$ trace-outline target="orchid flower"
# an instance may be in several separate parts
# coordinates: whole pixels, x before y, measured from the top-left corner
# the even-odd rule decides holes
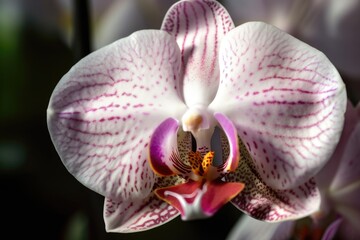
[[[360,75],[360,57],[360,46],[359,48],[360,36],[359,31],[356,30],[360,28],[360,19],[358,15],[360,8],[360,1],[356,0],[346,0],[344,1],[332,0],[236,0],[224,0],[223,4],[227,7],[235,22],[239,24],[249,21],[264,21],[272,24],[304,41],[322,51],[326,54],[339,70],[348,76],[359,79]]]
[[[181,1],[172,6],[167,13],[160,30],[142,30],[132,34],[90,54],[77,63],[60,81],[52,94],[47,112],[50,135],[64,165],[81,183],[105,197],[104,212],[106,230],[114,232],[130,232],[146,230],[167,222],[179,215],[185,220],[212,216],[222,206],[229,201],[242,211],[261,220],[278,221],[302,217],[316,211],[320,202],[320,195],[313,177],[323,166],[332,154],[342,131],[346,101],[345,87],[336,69],[322,53],[273,26],[259,22],[251,22],[235,27],[225,8],[216,1],[205,0],[201,1]]]
[[[295,236],[301,239],[332,239],[335,235],[341,239],[359,239],[360,235],[360,231],[358,227],[360,224],[360,206],[359,202],[360,190],[360,163],[359,159],[360,153],[359,147],[360,141],[360,104],[357,105],[356,109],[349,102],[346,114],[345,126],[339,143],[333,155],[327,165],[315,176],[322,198],[319,210],[312,214],[311,219],[303,219],[295,221],[289,221],[274,223],[267,223],[256,220],[249,217],[242,217],[230,233],[227,240],[265,239],[272,239],[285,240]],[[258,237],[260,233],[262,237]]]

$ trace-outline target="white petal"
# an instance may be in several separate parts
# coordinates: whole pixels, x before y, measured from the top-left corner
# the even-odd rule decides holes
[[[175,36],[181,51],[182,57],[182,63],[184,74],[183,84],[185,89],[183,90],[185,101],[189,107],[198,104],[208,105],[214,97],[218,88],[219,78],[218,53],[220,44],[225,34],[234,27],[232,20],[227,12],[217,1],[180,1],[171,8],[166,15],[161,29],[166,31]]]
[[[104,212],[104,216],[106,227],[106,232],[117,232],[122,233],[137,232],[147,230],[161,225],[173,219],[179,215],[179,212],[173,207],[167,203],[161,200],[154,195],[151,195],[146,199],[135,201],[130,201],[116,202],[109,199],[105,199]]]
[[[251,22],[242,25],[229,32],[223,40],[220,52],[220,66],[221,76],[219,90],[210,108],[223,113],[231,119],[236,127],[239,135],[246,145],[255,163],[256,169],[264,182],[269,186],[276,189],[284,189],[299,185],[313,176],[320,170],[332,154],[341,134],[346,106],[346,94],[344,85],[337,71],[329,61],[322,53],[276,28],[270,25],[258,22]]]
[[[154,183],[154,174],[148,165],[148,144],[152,133],[159,123],[167,117],[179,117],[186,110],[177,93],[180,68],[180,53],[177,45],[173,37],[163,31],[149,30],[135,33],[127,38],[122,39],[89,55],[76,64],[61,80],[53,92],[48,109],[48,125],[52,140],[66,168],[83,184],[93,190],[109,198],[116,200],[123,200],[136,197],[146,197],[150,192]]]

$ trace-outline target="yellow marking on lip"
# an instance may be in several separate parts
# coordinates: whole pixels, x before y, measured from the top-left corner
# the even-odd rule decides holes
[[[202,177],[206,175],[209,169],[209,168],[212,164],[214,153],[213,151],[207,152],[203,158],[201,157],[201,153],[198,151],[194,152],[189,152],[189,161],[193,172],[197,175]]]
[[[206,153],[204,157],[202,163],[202,167],[205,175],[207,173],[209,168],[212,164],[212,163],[214,156],[214,151],[209,151],[211,152]]]

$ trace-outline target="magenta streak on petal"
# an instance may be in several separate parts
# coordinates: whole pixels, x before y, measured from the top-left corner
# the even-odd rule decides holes
[[[219,166],[219,171],[226,172],[233,171],[237,168],[240,156],[238,145],[238,138],[236,129],[232,122],[224,115],[220,113],[215,113],[214,116],[215,118],[219,123],[226,135],[229,142],[230,148],[230,152],[226,162]]]
[[[179,154],[177,147],[177,132],[179,127],[179,123],[176,119],[172,118],[168,118],[161,123],[156,129],[153,134],[150,141],[149,150],[149,158],[152,169],[159,175],[166,176],[176,174],[185,174],[191,171],[190,167],[184,164],[182,160],[180,159]]]

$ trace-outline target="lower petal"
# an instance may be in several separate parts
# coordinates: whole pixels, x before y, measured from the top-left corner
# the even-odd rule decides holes
[[[148,230],[161,225],[175,218],[179,213],[174,207],[163,201],[159,199],[153,194],[146,199],[138,201],[125,201],[115,202],[110,199],[106,198],[104,206],[104,218],[107,232],[117,232],[121,233],[136,232],[141,231]]]
[[[179,215],[177,209],[160,199],[152,192],[150,195],[143,199],[121,201],[117,201],[107,198],[105,199],[104,210],[104,218],[107,232],[117,232],[124,233],[148,230],[161,225],[173,219]],[[174,176],[170,176],[168,177],[163,177],[157,178],[154,188],[172,185],[180,184],[184,182],[184,179]]]

